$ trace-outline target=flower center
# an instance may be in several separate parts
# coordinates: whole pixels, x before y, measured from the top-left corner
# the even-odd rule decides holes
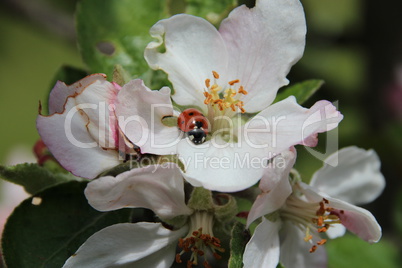
[[[187,267],[189,268],[194,265],[198,265],[199,257],[204,257],[203,266],[206,268],[211,268],[206,255],[207,251],[211,252],[215,259],[219,259],[222,257],[216,252],[224,252],[225,250],[221,247],[221,243],[219,239],[213,236],[212,228],[213,226],[213,214],[209,213],[205,211],[198,211],[193,214],[190,218],[190,233],[184,238],[180,238],[178,246],[183,250],[176,255],[176,263],[182,263],[181,256],[187,253],[191,253],[189,260],[187,262]]]
[[[314,242],[313,237],[310,232],[311,230],[316,231],[319,233],[325,233],[332,224],[340,224],[341,221],[336,210],[329,206],[329,201],[324,198],[319,203],[309,203],[294,194],[292,194],[288,199],[280,214],[283,219],[290,220],[300,228],[305,231],[305,235],[304,240],[311,243],[310,254],[316,251],[317,247],[326,243],[326,239],[322,239],[318,241]],[[342,209],[339,213],[343,214]]]
[[[210,79],[205,80],[206,89],[204,92],[205,99],[204,103],[210,107],[212,107],[217,113],[219,110],[221,115],[224,114],[227,109],[229,109],[235,113],[238,109],[242,113],[246,112],[244,108],[244,102],[238,99],[243,95],[247,95],[248,93],[242,85],[238,85],[241,81],[237,79],[228,82],[229,87],[224,90],[223,97],[220,93],[223,88],[216,83],[219,78],[219,74],[213,70],[214,81],[212,85]]]

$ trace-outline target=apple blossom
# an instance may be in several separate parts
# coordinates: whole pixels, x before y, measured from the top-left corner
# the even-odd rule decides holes
[[[111,168],[121,163],[119,156],[121,152],[125,153],[129,151],[130,144],[125,142],[118,128],[116,119],[114,113],[115,106],[115,101],[120,88],[117,84],[106,81],[106,76],[102,74],[94,74],[84,78],[73,84],[68,86],[64,82],[58,81],[52,90],[49,97],[49,115],[44,115],[40,114],[37,119],[37,129],[43,141],[54,156],[64,168],[78,176],[88,178],[93,178],[97,176],[102,172]]]
[[[327,164],[315,173],[309,185],[299,181],[295,181],[291,184],[288,179],[290,168],[293,165],[295,154],[291,153],[286,156],[288,165],[281,169],[275,168],[261,180],[262,191],[251,209],[247,222],[249,226],[256,218],[263,217],[262,221],[257,227],[251,239],[248,243],[244,255],[244,261],[245,267],[276,267],[279,261],[286,267],[326,267],[326,254],[322,245],[326,243],[326,239],[322,239],[319,234],[325,233],[331,238],[343,235],[345,228],[370,243],[378,242],[381,236],[381,228],[372,214],[368,211],[351,203],[366,203],[375,199],[383,190],[385,183],[384,179],[379,169],[380,164],[377,156],[373,150],[366,151],[353,146],[341,150],[325,160]],[[271,177],[273,173],[278,180],[269,191],[264,185],[264,181],[272,182]],[[338,156],[339,160],[339,166],[330,166]],[[330,194],[343,199],[334,198],[322,191],[329,190]]]
[[[299,0],[257,0],[255,7],[250,9],[244,5],[234,9],[222,23],[218,30],[204,19],[184,14],[177,15],[158,22],[151,28],[150,33],[156,40],[148,44],[145,51],[145,57],[151,68],[165,71],[174,88],[174,95],[167,87],[157,91],[150,90],[139,80],[133,81],[123,87],[117,98],[116,114],[119,119],[119,126],[131,142],[139,146],[143,153],[160,154],[177,154],[184,166],[183,175],[191,184],[213,190],[228,192],[240,191],[255,184],[261,177],[269,159],[292,146],[298,144],[315,145],[315,135],[335,128],[343,117],[329,101],[318,101],[310,109],[302,108],[293,96],[273,104],[278,89],[288,83],[286,77],[292,65],[300,59],[304,51],[306,28],[303,9]],[[179,115],[174,109],[173,103],[185,108],[192,107],[198,109],[208,120],[206,141],[201,144],[194,144],[176,125],[164,125],[164,119]],[[253,161],[259,163],[258,167],[250,165]],[[218,163],[219,168],[214,168],[212,163]]]
[[[184,181],[177,166],[172,163],[166,163],[162,165],[151,165],[135,169],[122,173],[115,177],[107,176],[91,181],[87,186],[85,193],[90,205],[101,211],[109,211],[124,208],[147,208],[152,210],[162,222],[144,222],[115,224],[100,231],[91,236],[67,261],[63,267],[121,267],[170,267],[174,261],[180,263],[187,259],[187,268],[200,263],[209,268],[209,252],[215,258],[220,259],[220,253],[224,251],[218,238],[214,237],[213,232],[214,222],[223,220],[217,211],[225,206],[214,205],[210,191],[200,188],[194,188],[189,201],[185,203]],[[235,213],[230,218],[225,212],[225,220],[229,220],[234,217]],[[176,254],[176,246],[181,250]]]

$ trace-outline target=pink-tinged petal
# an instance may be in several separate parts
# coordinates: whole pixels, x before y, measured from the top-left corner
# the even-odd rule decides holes
[[[63,268],[74,268],[78,267],[83,268],[116,267],[131,267],[146,268],[151,267],[168,268],[173,264],[178,239],[186,234],[187,230],[183,228],[176,231],[171,231],[162,226],[160,223],[152,223],[140,222],[135,224],[129,223],[116,224],[105,228],[91,236],[65,263]]]
[[[312,244],[304,241],[305,234],[296,226],[293,223],[285,221],[280,232],[281,241],[280,258],[280,262],[287,268],[323,268],[327,267],[327,257],[324,246],[318,246],[314,253],[310,253],[310,251]],[[311,233],[313,236],[312,241],[320,241],[321,239],[317,234]]]
[[[107,170],[119,164],[119,159],[118,152],[114,150],[109,150],[99,147],[96,139],[89,134],[87,127],[90,121],[86,114],[76,106],[73,98],[69,98],[65,106],[65,110],[63,114],[55,114],[48,116],[39,115],[37,119],[37,128],[42,140],[62,166],[67,170],[78,176],[91,179],[96,177],[102,172]]]
[[[256,228],[253,235],[248,243],[247,243],[243,257],[244,268],[253,268],[257,267],[272,268],[276,268],[279,262],[280,249],[279,244],[279,238],[278,234],[280,226],[280,221],[272,222],[263,218],[263,220]]]
[[[385,186],[385,180],[380,170],[380,161],[378,155],[372,150],[365,150],[353,146],[344,148],[325,159],[325,165],[314,174],[312,179],[310,185],[331,196],[353,204],[365,204],[371,202],[381,194]]]
[[[205,98],[203,94],[206,79],[213,81],[212,71],[218,72],[223,78],[227,68],[227,63],[228,57],[225,45],[221,36],[214,26],[204,19],[184,14],[180,14],[158,22],[151,28],[150,34],[157,40],[148,44],[145,50],[145,58],[152,69],[161,69],[165,71],[173,85],[175,92],[172,97],[177,104],[187,106],[206,107],[203,102]],[[165,52],[161,53],[159,51],[161,47],[165,47]]]
[[[282,207],[288,197],[292,192],[292,188],[289,181],[288,176],[289,173],[287,172],[286,176],[280,179],[270,191],[261,193],[257,198],[254,203],[249,213],[247,220],[247,227],[256,219],[269,214],[277,210]]]
[[[188,138],[181,141],[178,146],[178,155],[185,168],[183,175],[189,183],[195,186],[202,186],[208,189],[223,192],[233,192],[240,191],[252,186],[260,180],[263,174],[264,170],[268,165],[268,160],[273,156],[268,156],[263,149],[255,149],[244,144],[228,143],[220,140],[220,135],[202,144],[198,145],[193,144]]]
[[[317,146],[318,142],[318,134],[316,133],[308,137],[299,144],[310,147],[313,147]]]
[[[73,97],[78,94],[82,92],[85,88],[96,81],[106,81],[106,75],[102,74],[92,74],[82,79],[71,85],[66,85],[64,82],[58,81],[50,93],[49,98],[49,113],[51,114],[58,113],[62,113],[64,109],[64,106],[66,102],[68,97],[72,96]]]
[[[362,239],[370,243],[375,243],[379,241],[382,235],[382,231],[380,226],[373,215],[369,211],[364,209],[339,200],[333,199],[329,199],[331,206],[336,209],[330,213],[337,214],[341,221],[342,225],[346,227],[350,231],[358,236]]]
[[[233,76],[229,79],[240,79],[240,82],[249,93],[243,99],[246,111],[254,113],[262,110],[272,103],[276,96],[278,89],[284,85],[288,84],[286,77],[291,67],[302,57],[305,45],[306,25],[303,9],[299,0],[258,0],[255,7],[250,9],[245,6],[238,7],[231,12],[228,18],[223,21],[219,30],[226,44],[230,58],[229,57],[228,73]]]
[[[175,154],[177,144],[183,134],[177,126],[171,127],[166,126],[161,122],[164,117],[173,116],[174,112],[170,96],[170,92],[169,88],[163,88],[158,91],[153,91],[146,87],[141,79],[136,79],[123,86],[118,95],[116,105],[116,114],[120,128],[130,141],[140,147],[142,153],[149,153],[162,155],[165,154]]]
[[[331,213],[339,217],[342,225],[343,225],[350,231],[369,243],[375,243],[379,241],[382,235],[382,231],[380,226],[373,215],[369,211],[346,202],[329,196],[324,193],[320,192],[312,187],[301,182],[300,184],[307,199],[311,202],[320,202],[324,198],[329,201],[328,206],[334,209]]]
[[[118,91],[113,84],[107,81],[102,81],[98,80],[86,87],[82,93],[77,95],[74,99],[77,106],[84,111],[89,120],[87,127],[90,134],[102,148],[116,149],[118,143],[117,136],[118,134],[116,128],[117,121],[115,115],[114,116],[115,102]]]
[[[279,153],[294,145],[299,144],[307,138],[314,134],[328,131],[334,129],[342,119],[343,117],[329,101],[318,101],[309,109],[304,108],[297,103],[295,98],[292,96],[284,100],[276,103],[272,105],[255,116],[242,127],[241,132],[244,136],[245,142],[254,147],[266,148],[271,153]]]
[[[90,205],[96,209],[102,211],[109,211],[127,207],[132,208],[141,207],[153,210],[157,215],[163,219],[170,219],[176,216],[192,214],[192,210],[187,207],[185,203],[183,179],[176,164],[170,163],[166,163],[162,165],[151,165],[140,168],[136,168],[120,174],[116,177],[108,176],[97,179],[88,184],[85,190],[85,194]]]

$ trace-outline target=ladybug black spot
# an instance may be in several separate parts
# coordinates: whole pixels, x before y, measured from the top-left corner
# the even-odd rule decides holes
[[[193,123],[195,127],[200,128],[204,127],[204,123],[201,121],[194,120],[192,123]]]
[[[195,114],[192,112],[191,112],[187,115],[192,116]]]

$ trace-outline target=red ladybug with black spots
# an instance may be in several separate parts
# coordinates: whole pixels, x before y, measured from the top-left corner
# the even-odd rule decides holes
[[[191,141],[195,144],[201,144],[205,142],[208,131],[209,126],[207,118],[198,110],[193,108],[190,108],[185,110],[179,115],[178,120],[178,126],[182,131],[186,133]]]

